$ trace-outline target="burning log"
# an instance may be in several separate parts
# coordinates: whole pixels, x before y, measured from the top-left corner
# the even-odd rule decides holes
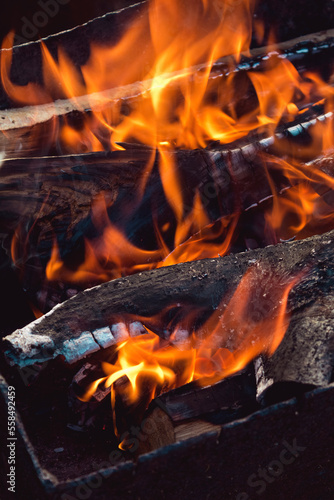
[[[211,78],[223,77],[229,74],[232,66],[234,72],[259,71],[268,65],[268,58],[274,60],[279,53],[281,58],[290,60],[298,69],[318,67],[319,68],[331,58],[334,50],[334,30],[327,31],[299,37],[290,41],[251,50],[250,54],[246,53],[241,54],[241,61],[236,66],[232,56],[227,56],[218,60],[212,65]],[[104,109],[114,101],[121,100],[129,100],[129,104],[139,96],[149,92],[154,84],[154,80],[150,79],[96,93],[77,97],[76,99],[58,100],[54,102],[15,109],[7,109],[0,112],[0,130],[6,131],[30,128],[36,125],[50,121],[55,117],[69,114],[75,111],[86,112],[91,109],[97,110]],[[18,74],[13,70],[14,78],[23,74],[26,79],[30,72],[34,61],[37,57],[36,51],[40,50],[39,43],[34,43],[14,48],[14,61],[20,69]],[[192,74],[194,79],[206,69],[208,65],[203,64],[179,71],[179,76]],[[29,63],[29,71],[23,72],[21,66],[21,58]],[[57,46],[61,41],[56,42],[50,37],[51,45],[50,52],[54,51],[53,45]],[[27,57],[27,49],[34,51],[34,56]],[[173,74],[164,77],[178,77],[177,73]]]
[[[173,217],[169,203],[166,198],[159,173],[160,154],[149,148],[124,144],[126,151],[67,156],[5,160],[0,171],[1,187],[0,213],[1,217],[0,233],[8,252],[13,251],[12,237],[15,230],[18,247],[25,239],[23,227],[29,236],[33,255],[37,248],[39,256],[46,261],[57,237],[60,254],[69,253],[90,229],[92,204],[102,192],[107,206],[113,205],[108,211],[110,222],[121,228],[130,213],[140,213],[140,217],[132,216],[132,221],[126,221],[129,238],[134,241],[146,231],[151,233],[154,225],[152,210],[152,200],[159,209],[159,215],[165,223]],[[288,179],[284,173],[278,172],[275,157],[266,153],[279,149],[284,141],[289,141],[292,148],[298,138],[308,136],[310,128],[326,122],[331,126],[332,118],[330,113],[322,114],[315,108],[304,114],[301,122],[279,129],[274,137],[260,138],[256,135],[229,145],[215,145],[203,150],[181,150],[167,153],[169,160],[177,166],[185,213],[189,213],[194,205],[195,194],[199,193],[202,205],[206,210],[211,221],[266,205],[273,196],[273,185],[276,192],[281,194],[294,183],[299,183],[298,179]],[[333,177],[332,154],[307,165],[308,170],[316,180],[317,172]],[[328,205],[333,205],[331,198],[332,189],[320,180],[316,183],[317,189]],[[142,199],[132,194],[138,193],[138,186],[145,186],[146,190]],[[20,249],[16,250],[14,261],[20,258]],[[151,170],[146,169],[151,163]],[[268,179],[268,171],[272,179]]]
[[[4,347],[8,361],[13,365],[21,367],[49,360],[59,355],[63,355],[67,362],[73,363],[104,347],[117,343],[117,338],[112,332],[113,325],[120,323],[120,318],[125,317],[138,321],[138,317],[150,317],[175,304],[191,305],[200,309],[215,310],[223,299],[228,300],[248,268],[255,264],[259,266],[266,264],[280,275],[285,276],[308,271],[289,298],[288,311],[292,313],[292,324],[297,313],[303,309],[304,317],[314,313],[312,307],[315,300],[320,300],[324,293],[329,298],[333,292],[333,231],[321,236],[316,236],[300,241],[282,244],[222,258],[186,263],[137,274],[127,278],[121,278],[90,289],[57,306],[49,313],[23,328],[6,337]],[[155,330],[163,336],[168,337],[170,333],[163,324]]]
[[[141,400],[135,404],[127,399],[124,388],[128,382],[124,377],[115,383],[115,412],[116,426],[121,443],[121,449],[126,450],[130,448],[131,454],[139,455],[169,444],[196,436],[200,433],[216,429],[223,424],[248,415],[258,409],[256,398],[254,370],[250,364],[245,370],[238,374],[227,378],[212,385],[201,386],[194,382],[185,385],[179,388],[162,394],[154,399],[147,410],[146,397],[142,394]],[[110,397],[111,387],[106,388],[99,386],[91,399],[82,401],[78,399],[83,395],[87,386],[88,380],[94,380],[99,372],[97,364],[85,363],[75,376],[69,388],[68,401],[71,409],[72,421],[67,427],[77,432],[82,432],[93,426],[96,428],[109,426],[113,420],[110,407]],[[134,429],[140,429],[143,437],[134,451],[132,447],[135,436]],[[150,393],[149,384],[144,392]],[[105,416],[101,418],[101,406]]]
[[[34,41],[14,46],[13,51],[13,66],[11,71],[13,79],[18,85],[26,85],[28,81],[36,82],[40,82],[42,78],[41,46],[43,43],[47,46],[50,53],[56,53],[59,46],[62,46],[71,58],[73,65],[83,64],[89,56],[90,48],[90,43],[111,44],[118,39],[120,34],[131,21],[135,18],[141,17],[142,8],[145,2],[139,2],[127,7],[92,20],[87,23],[65,31],[48,36],[41,41]],[[8,97],[3,89],[1,89],[0,99],[2,110],[8,103]],[[8,48],[2,48],[2,54],[8,52]],[[20,41],[18,36],[16,41]]]
[[[153,78],[118,87],[73,98],[18,108],[10,108],[0,112],[0,128],[4,133],[0,142],[1,147],[6,150],[6,157],[24,156],[33,152],[41,156],[51,149],[55,127],[54,118],[67,116],[70,121],[80,121],[80,116],[92,110],[96,112],[110,108],[116,103],[121,102],[128,112],[140,97],[151,91],[155,84]],[[210,79],[222,78],[229,75],[233,67],[233,73],[242,75],[252,71],[260,72],[266,68],[278,58],[292,62],[298,70],[317,68],[320,72],[331,58],[334,50],[334,29],[329,31],[316,33],[271,46],[255,49],[248,53],[241,54],[241,60],[237,65],[233,56],[227,56],[216,61],[211,68]],[[14,48],[14,56],[15,66],[11,73],[17,76],[24,74],[26,79],[33,64],[24,52],[33,50],[32,62],[39,57],[34,53],[39,50],[38,43],[34,43]],[[205,63],[162,77],[178,83],[180,77],[187,77],[191,73],[193,81],[200,80],[202,74],[208,68]],[[20,64],[21,52],[25,55],[25,61],[29,61],[30,65],[29,71],[23,72]],[[240,107],[249,106],[249,101],[254,101],[254,95],[244,95],[242,95]],[[51,38],[50,52],[53,53],[59,42]],[[16,65],[20,68],[18,75],[15,69]],[[42,142],[43,148],[38,148]]]
[[[138,149],[135,154],[135,162],[133,151],[122,155],[118,152],[61,157],[31,158],[4,161],[1,171],[1,232],[5,236],[18,227],[21,221],[33,220],[44,227],[42,232],[47,234],[46,241],[53,238],[52,229],[56,235],[65,234],[72,235],[76,241],[74,228],[78,225],[82,224],[89,215],[92,199],[103,191],[108,193],[109,201],[113,202],[116,198],[120,187],[128,186],[129,190],[133,190],[142,175],[149,157],[150,151]]]

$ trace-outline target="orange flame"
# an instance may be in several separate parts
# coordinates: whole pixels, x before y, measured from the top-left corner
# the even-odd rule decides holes
[[[175,218],[176,224],[173,247],[169,248],[163,239],[164,229],[156,225],[154,234],[159,243],[156,250],[141,249],[128,241],[124,230],[110,223],[102,196],[97,197],[92,203],[92,219],[101,236],[85,243],[86,261],[73,271],[66,267],[55,243],[46,272],[48,279],[79,283],[102,281],[138,271],[189,260],[226,254],[230,248],[239,216],[238,210],[231,217],[220,220],[217,227],[209,218],[197,193],[193,200],[193,208],[186,210],[178,170],[173,153],[175,149],[205,147],[214,139],[226,143],[244,136],[255,129],[272,134],[279,123],[291,120],[306,110],[310,102],[325,102],[325,112],[334,109],[333,88],[316,75],[308,73],[301,75],[287,59],[271,54],[261,71],[238,72],[234,70],[242,54],[248,53],[251,39],[253,1],[207,0],[192,0],[192,8],[176,0],[151,0],[112,47],[92,45],[90,58],[82,67],[75,67],[61,46],[55,58],[42,42],[41,53],[43,64],[43,86],[33,82],[26,86],[15,85],[10,78],[13,50],[13,32],[4,41],[1,62],[1,77],[4,88],[11,99],[22,104],[38,104],[68,98],[83,115],[83,124],[74,126],[66,116],[59,123],[58,140],[66,152],[81,152],[124,149],[119,143],[138,142],[152,147],[152,154],[145,168],[136,194],[137,206],[142,198],[158,151],[159,155],[159,171],[164,192]],[[301,185],[290,189],[283,198],[276,193],[272,182],[274,206],[266,215],[268,229],[280,237],[299,235],[313,220],[315,226],[321,214],[329,220],[332,216],[297,161],[276,161],[280,168]],[[297,147],[281,141],[282,156],[291,153],[298,160],[308,158],[311,152],[318,154],[334,146],[333,123],[317,122],[311,129],[312,139],[310,146]],[[229,72],[223,77],[214,69],[214,61],[228,55]],[[131,100],[120,99],[125,88],[130,89]],[[257,98],[250,107],[245,96],[255,93]],[[258,21],[255,30],[260,39],[264,32]],[[129,59],[137,46],[143,49],[136,56]],[[107,92],[114,90],[112,101]],[[327,186],[333,185],[327,175]],[[92,109],[90,113],[83,113],[88,108]],[[81,96],[86,96],[84,106]]]
[[[100,236],[85,241],[85,261],[74,270],[67,268],[55,243],[46,271],[47,279],[74,282],[104,281],[134,272],[184,261],[223,255],[229,251],[239,216],[238,210],[213,224],[205,210],[199,192],[194,195],[192,208],[186,207],[178,170],[173,154],[176,148],[204,148],[213,140],[227,143],[245,136],[252,130],[272,134],[280,123],[289,122],[307,111],[310,102],[325,104],[325,112],[333,111],[333,89],[316,75],[307,73],[300,75],[288,59],[270,56],[264,69],[244,73],[234,71],[242,53],[248,53],[252,34],[252,0],[193,0],[191,6],[177,0],[151,0],[113,47],[91,45],[91,57],[81,68],[75,68],[66,52],[60,47],[55,58],[42,42],[43,84],[16,85],[10,78],[13,53],[13,33],[5,39],[0,63],[2,84],[9,97],[20,104],[41,104],[67,98],[84,115],[82,126],[74,126],[66,116],[59,124],[58,145],[67,152],[118,150],[124,148],[119,143],[136,142],[152,147],[153,152],[144,170],[135,198],[139,207],[158,152],[161,184],[175,220],[174,242],[171,249],[165,242],[164,233],[169,230],[170,220],[154,227],[157,248],[153,250],[142,249],[129,241],[124,231],[108,219],[108,204],[103,194],[93,199],[92,220]],[[298,279],[282,282],[268,270],[251,268],[244,276],[227,306],[222,305],[200,329],[188,331],[180,322],[172,331],[169,342],[160,340],[149,327],[146,335],[127,340],[118,346],[118,356],[115,363],[104,363],[105,376],[89,386],[85,399],[89,399],[101,382],[110,387],[114,406],[117,382],[124,378],[128,381],[124,390],[129,401],[136,402],[142,395],[144,386],[149,388],[148,402],[159,392],[176,387],[192,380],[216,381],[239,370],[261,352],[272,354],[283,339],[289,320],[287,309],[288,294]],[[299,236],[321,220],[333,222],[334,209],[326,201],[322,191],[334,188],[332,175],[300,162],[333,148],[333,124],[319,121],[310,128],[311,145],[300,147],[281,141],[281,159],[264,156],[264,161],[283,172],[292,187],[283,194],[276,192],[272,176],[267,173],[273,196],[273,205],[265,212],[268,231],[273,231],[277,237]],[[223,77],[215,72],[214,61],[228,55],[229,72]],[[13,258],[19,260],[18,231],[13,239]],[[263,27],[257,21],[255,29],[258,39],[264,36]],[[126,91],[131,98],[126,101],[121,96]],[[255,93],[255,100],[246,97]],[[136,57],[130,57],[135,47]]]
[[[328,174],[325,170],[320,170],[316,164],[305,164],[291,163],[279,158],[270,158],[271,166],[284,173],[285,177],[289,180],[292,187],[283,194],[277,193],[272,182],[273,201],[272,208],[267,211],[265,216],[269,228],[273,230],[277,235],[283,239],[288,239],[292,237],[301,238],[308,234],[314,234],[327,226],[332,227],[334,220],[334,205],[330,202],[326,203],[326,193],[330,193],[334,188],[333,168]],[[313,229],[307,231],[309,227]]]
[[[316,76],[301,77],[291,63],[284,59],[271,57],[266,70],[250,73],[240,84],[238,73],[233,70],[241,55],[249,53],[252,30],[253,0],[232,1],[228,0],[193,0],[192,8],[175,0],[150,0],[114,46],[108,47],[92,44],[89,61],[80,68],[75,67],[64,50],[60,47],[56,58],[51,54],[45,44],[41,42],[41,53],[43,64],[43,87],[35,82],[21,87],[10,80],[12,57],[13,32],[4,40],[1,62],[1,79],[8,96],[15,101],[26,104],[51,102],[63,98],[71,99],[77,109],[83,111],[90,107],[94,114],[86,117],[86,124],[78,131],[68,123],[60,130],[60,140],[68,152],[79,151],[82,144],[90,151],[98,151],[108,146],[117,150],[117,142],[134,141],[157,147],[166,140],[174,147],[188,148],[205,147],[210,140],[218,140],[225,143],[243,136],[260,125],[272,128],[277,125],[283,115],[295,116],[302,105],[309,102],[316,89],[324,97],[327,91]],[[112,102],[104,91],[130,85],[143,80],[145,92],[139,95],[134,89],[135,102],[127,104],[116,98]],[[258,105],[241,115],[236,103],[253,87],[258,97]],[[228,55],[234,55],[229,59],[230,71],[225,78],[216,78],[212,71],[214,61]],[[131,58],[134,47],[141,47],[142,51]],[[87,96],[85,107],[78,97]],[[105,137],[101,144],[100,134]]]
[[[102,282],[137,272],[202,258],[206,258],[225,255],[229,250],[239,213],[223,219],[214,224],[210,223],[198,195],[194,196],[194,205],[189,214],[184,217],[176,210],[177,216],[181,217],[176,227],[174,239],[174,246],[171,251],[164,242],[163,229],[156,228],[157,238],[160,247],[156,250],[144,250],[130,243],[122,231],[110,222],[107,211],[107,204],[105,198],[102,194],[95,198],[92,208],[92,220],[101,235],[94,240],[85,240],[85,260],[75,270],[68,268],[60,255],[57,243],[55,241],[46,270],[46,276],[48,280],[60,281],[70,283],[83,283]],[[224,239],[220,243],[219,239]]]
[[[117,347],[117,361],[113,364],[104,362],[103,366],[106,376],[94,381],[88,388],[83,400],[88,401],[95,392],[100,383],[104,383],[105,387],[112,387],[112,402],[115,401],[116,382],[125,376],[128,382],[122,385],[122,397],[130,404],[138,403],[145,396],[147,405],[159,393],[178,387],[193,380],[206,384],[213,383],[242,369],[255,357],[261,353],[272,355],[282,341],[289,324],[289,315],[287,308],[289,294],[300,278],[281,279],[265,266],[255,266],[248,269],[228,304],[222,303],[201,328],[191,331],[180,322],[173,329],[169,341],[161,339],[146,327],[148,334],[130,338]],[[156,318],[146,319],[148,323],[155,324]],[[191,321],[188,316],[182,323],[189,325]]]

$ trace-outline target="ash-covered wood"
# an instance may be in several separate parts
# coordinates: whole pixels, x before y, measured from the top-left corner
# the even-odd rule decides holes
[[[306,274],[290,294],[288,309],[292,314],[292,325],[296,314],[303,310],[306,318],[316,300],[328,300],[334,292],[333,272],[334,230],[321,236],[316,236],[300,241],[281,244],[221,258],[191,262],[140,273],[130,277],[118,279],[87,290],[58,306],[39,319],[5,338],[4,349],[9,362],[20,367],[48,360],[61,355],[69,362],[74,362],[102,348],[94,337],[94,331],[120,323],[120,318],[126,317],[128,321],[137,321],[138,317],[153,317],[169,306],[198,308],[202,310],[212,311],[219,307],[223,297],[228,301],[248,268],[255,265],[261,270],[262,265],[274,269],[278,276],[290,276],[303,271]],[[172,333],[165,330],[165,324],[157,328],[164,337]],[[109,345],[117,341],[109,330],[107,340]]]

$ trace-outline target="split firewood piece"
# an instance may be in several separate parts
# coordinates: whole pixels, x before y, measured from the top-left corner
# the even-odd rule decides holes
[[[246,369],[237,375],[232,376],[210,386],[202,386],[196,381],[163,394],[154,399],[144,415],[140,425],[142,439],[139,439],[137,455],[149,452],[160,447],[194,437],[204,432],[220,432],[222,425],[236,419],[244,417],[258,409],[255,399],[255,382],[254,375],[251,369]],[[132,437],[127,435],[127,439]]]
[[[85,363],[75,375],[68,390],[68,401],[69,417],[68,428],[77,432],[85,432],[91,428],[100,426],[103,427],[105,422],[109,423],[112,428],[113,420],[110,403],[107,398],[110,397],[111,387],[104,388],[101,383],[89,401],[83,401],[80,399],[84,394],[87,388],[88,384],[92,382],[100,376],[101,368],[95,364]]]
[[[120,35],[129,25],[133,20],[141,17],[143,5],[147,2],[139,1],[131,5],[126,7],[91,20],[85,24],[77,26],[71,29],[54,34],[39,40],[13,46],[13,61],[11,71],[11,77],[14,83],[20,85],[25,85],[29,82],[42,82],[42,70],[41,47],[43,42],[51,54],[56,54],[57,50],[61,46],[70,58],[75,66],[86,63],[89,57],[91,45],[95,43],[103,45],[111,45],[117,41]],[[0,101],[3,109],[6,102],[9,102],[5,92],[1,87],[0,94]],[[30,127],[35,120],[29,113],[29,107],[26,122]],[[16,38],[20,41],[19,33]],[[44,116],[41,121],[45,121],[46,117]],[[73,107],[68,103],[71,109]],[[9,49],[1,49],[5,51]],[[3,57],[3,51],[1,57]]]
[[[333,290],[326,294],[326,288],[328,284],[325,279],[323,284],[319,281],[319,298],[315,298],[314,302],[296,312],[293,316],[283,341],[270,359],[262,356],[255,360],[257,383],[257,396],[260,401],[266,404],[270,404],[299,395],[306,391],[316,387],[326,386],[332,382],[334,366],[334,299]],[[324,270],[325,274],[330,270]]]
[[[87,290],[57,306],[44,316],[4,338],[4,349],[6,357],[11,364],[21,367],[52,359],[59,355],[63,355],[67,362],[73,363],[98,350],[117,342],[113,331],[114,325],[120,323],[120,318],[127,318],[128,323],[138,321],[138,317],[150,318],[171,306],[205,309],[209,312],[218,308],[222,300],[229,301],[242,277],[250,266],[264,266],[275,270],[279,276],[289,276],[304,271],[305,275],[290,294],[288,312],[292,313],[292,322],[295,312],[303,309],[306,317],[315,300],[325,296],[329,299],[334,293],[334,246],[333,242],[334,230],[321,236],[314,236],[304,240],[281,244],[226,257],[185,263],[140,273],[126,278],[120,278]],[[172,333],[165,330],[162,325],[160,335],[167,337]]]
[[[7,109],[0,112],[0,130],[7,131],[22,129],[27,129],[38,124],[45,124],[55,117],[67,115],[74,111],[85,112],[92,109],[98,111],[106,108],[117,100],[128,100],[130,105],[138,96],[149,92],[155,82],[151,78],[107,90],[77,97],[73,99],[66,99],[39,105],[30,106],[14,109]],[[243,72],[253,70],[257,71],[268,64],[268,58],[276,58],[278,54],[294,63],[296,67],[317,67],[317,60],[323,65],[325,60],[330,60],[334,47],[334,30],[327,30],[270,46],[253,49],[248,53],[242,53],[238,65],[232,56],[227,56],[216,61],[212,66],[211,77],[215,78],[229,74],[233,66],[235,72]],[[39,42],[35,42],[15,47],[13,51],[13,66],[11,72],[13,82],[23,86],[30,80],[35,82],[42,79],[42,71]],[[80,44],[87,38],[80,36],[82,32],[87,30],[95,35],[101,30],[93,30],[92,25],[88,24],[66,33],[48,37],[44,42],[52,54],[61,46],[75,59],[74,65],[86,60],[89,48]],[[140,5],[138,4],[119,14],[119,19],[111,15],[107,15],[94,21],[98,24],[108,25],[114,23],[124,25],[125,19],[139,14]],[[192,73],[194,75],[199,74],[208,67],[205,63],[164,76],[174,80],[176,76]],[[5,90],[2,90],[2,101],[6,102]],[[34,129],[34,135],[40,135],[38,129]],[[110,27],[103,32],[110,34]]]

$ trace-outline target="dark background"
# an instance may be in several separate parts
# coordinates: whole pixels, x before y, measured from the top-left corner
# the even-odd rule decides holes
[[[2,0],[0,10],[0,40],[13,28],[19,37],[19,43],[47,36],[54,33],[71,28],[77,25],[84,23],[93,18],[104,14],[141,1],[129,0],[58,0]],[[257,0],[257,6],[255,10],[255,16],[265,21],[267,33],[273,26],[280,41],[301,35],[327,29],[334,28],[334,0]],[[43,17],[39,19],[43,26],[34,29],[30,28],[29,39],[27,35],[27,27],[37,13],[43,11],[42,4],[48,5],[48,1],[53,5],[56,1],[59,8],[57,14],[49,16],[47,22],[44,26]],[[234,2],[239,0],[225,0]]]
[[[1,40],[10,30],[15,30],[16,33],[27,41],[36,39],[47,36],[54,33],[75,27],[75,26],[86,22],[93,18],[135,3],[139,3],[141,1],[129,0],[58,0],[26,0],[2,0],[0,10],[0,36]],[[48,20],[45,26],[38,27],[35,34],[30,25],[37,12],[44,12],[48,7],[59,11],[52,15],[48,15]],[[25,26],[29,26],[31,35],[28,39],[26,35]],[[52,6],[56,3],[60,9]],[[43,26],[43,16],[40,20]],[[44,3],[45,8],[41,7]],[[25,40],[20,40],[21,43]]]

